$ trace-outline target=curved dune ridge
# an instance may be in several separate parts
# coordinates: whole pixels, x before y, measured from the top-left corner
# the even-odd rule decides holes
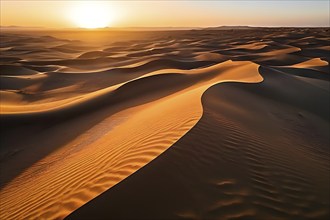
[[[329,128],[328,119],[329,105],[324,106],[323,101],[329,97],[329,88],[324,90],[292,76],[277,72],[269,68],[262,67],[260,71],[265,80],[258,84],[223,83],[213,86],[204,93],[202,98],[203,115],[197,124],[168,150],[137,172],[71,214],[67,219],[113,218],[118,219],[261,219],[327,219],[329,215],[329,141],[328,136]],[[283,80],[294,89],[282,84]],[[318,95],[319,100],[314,100],[314,95]],[[315,106],[328,108],[324,109],[315,108]],[[308,104],[314,105],[311,110]]]
[[[62,219],[72,213],[68,218],[81,219],[102,218],[129,219],[194,219],[198,218],[223,219],[245,218],[260,219],[300,219],[325,218],[329,216],[329,87],[329,29],[265,29],[254,30],[206,31],[208,30],[127,33],[95,32],[97,41],[64,40],[55,37],[76,39],[79,33],[56,32],[47,34],[40,32],[25,34],[1,33],[0,75],[1,79],[1,136],[0,163],[1,167],[0,194],[0,219]],[[115,42],[119,35],[124,41]]]

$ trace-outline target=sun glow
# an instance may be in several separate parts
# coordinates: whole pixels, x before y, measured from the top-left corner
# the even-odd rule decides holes
[[[103,28],[109,26],[110,22],[112,22],[113,17],[113,13],[108,6],[101,2],[94,2],[90,1],[92,2],[81,2],[73,7],[71,13],[71,17],[74,22],[78,27],[85,28]]]

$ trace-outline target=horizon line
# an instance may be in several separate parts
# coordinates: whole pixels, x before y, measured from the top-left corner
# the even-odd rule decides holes
[[[67,30],[71,29],[72,30],[97,30],[118,29],[187,29],[185,30],[193,29],[197,29],[218,28],[250,28],[330,28],[330,24],[329,26],[275,26],[277,25],[270,26],[266,26],[244,25],[230,25],[208,26],[121,26],[123,27],[117,26],[109,27],[93,28],[71,27],[54,27],[34,26],[30,26],[8,25],[0,25],[1,30],[2,29],[44,29],[59,30],[63,30],[63,29]]]

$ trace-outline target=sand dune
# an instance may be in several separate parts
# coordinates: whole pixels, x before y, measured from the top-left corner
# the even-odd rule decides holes
[[[264,29],[238,30],[218,30],[139,32],[94,32],[94,39],[90,33],[68,32],[53,32],[1,33],[0,75],[1,79],[1,137],[0,162],[1,168],[0,195],[1,219],[74,219],[232,219],[239,218],[262,219],[325,219],[329,217],[329,68],[328,29]],[[122,41],[116,42],[119,35]]]
[[[111,217],[117,219],[229,219],[237,218],[260,219],[326,219],[329,214],[329,192],[328,188],[329,176],[328,121],[329,105],[324,106],[323,100],[329,96],[329,91],[308,84],[292,76],[276,72],[268,68],[262,68],[260,71],[265,80],[260,84],[223,83],[212,87],[205,92],[202,98],[203,108],[203,115],[200,121],[185,135],[164,153],[139,171],[73,213],[66,219],[82,219]],[[284,86],[284,81],[293,87]],[[316,94],[320,99],[313,99]],[[306,93],[301,95],[302,89]]]

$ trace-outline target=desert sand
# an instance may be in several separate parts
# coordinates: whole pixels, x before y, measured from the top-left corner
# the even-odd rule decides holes
[[[1,30],[0,49],[1,120],[0,179],[0,219],[328,219],[330,215],[330,139],[330,118],[329,28],[274,28],[216,29],[170,31],[21,31]]]

